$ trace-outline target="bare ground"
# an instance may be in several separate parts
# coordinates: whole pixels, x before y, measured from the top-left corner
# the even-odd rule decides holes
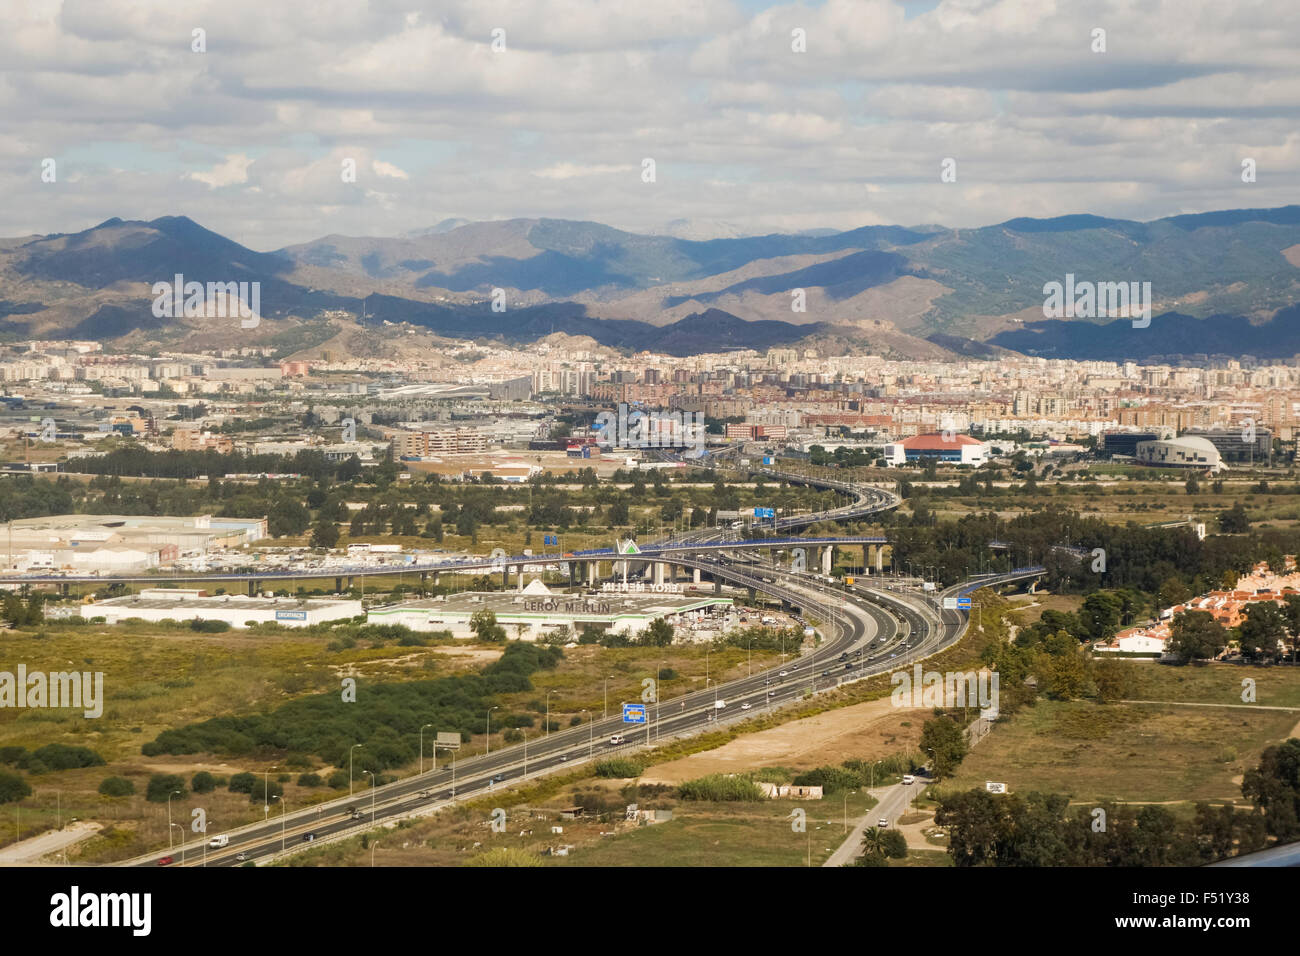
[[[885,698],[843,708],[795,721],[764,731],[745,735],[718,748],[652,767],[642,776],[642,782],[673,785],[711,773],[736,773],[768,766],[780,766],[800,770],[828,764],[838,764],[849,759],[875,759],[917,747],[926,711],[896,708]]]

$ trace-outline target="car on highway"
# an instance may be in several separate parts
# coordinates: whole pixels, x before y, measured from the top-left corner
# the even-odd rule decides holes
[[[783,677],[788,676],[788,671],[786,670],[781,670],[779,676]]]
[[[912,785],[915,781],[915,776],[911,774],[904,774],[901,782],[905,785]]]
[[[248,860],[248,854],[245,852],[240,852],[235,856],[236,861],[242,862]]]
[[[210,848],[221,848],[227,846],[229,843],[230,839],[228,835],[221,835],[212,837],[208,844]]]
[[[157,861],[157,866],[166,866],[170,865],[175,862],[173,856],[164,856]]]
[[[741,704],[741,710],[746,710],[751,709],[751,705],[747,702]]]
[[[624,739],[623,735],[616,734],[609,737],[609,746],[616,746],[624,743]]]
[[[561,754],[559,759],[563,762],[568,760],[568,755],[566,754]]]
[[[422,790],[416,795],[420,798],[425,799],[432,797],[432,791],[425,789],[427,790]]]
[[[880,828],[888,828],[889,824],[889,820],[886,818],[879,818],[877,826]]]
[[[313,842],[316,838],[316,833],[312,832],[308,832],[302,836],[302,842]]]

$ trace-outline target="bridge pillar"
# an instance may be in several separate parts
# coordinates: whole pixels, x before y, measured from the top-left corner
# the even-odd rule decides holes
[[[869,575],[872,563],[870,555],[875,546],[869,544],[865,544],[862,549],[863,559],[862,563],[864,575]]]
[[[654,585],[659,586],[665,584],[665,565],[660,562],[654,562],[652,566],[652,580]]]
[[[436,589],[440,584],[440,572],[435,571],[433,574],[433,584]]]
[[[694,585],[701,585],[701,568],[694,568],[693,571],[692,581]]]
[[[830,574],[832,570],[834,557],[834,545],[823,547],[821,554],[821,559],[822,573],[826,575]]]
[[[876,572],[879,574],[883,573],[883,561],[884,545],[876,545],[875,564]]]
[[[714,591],[715,595],[720,595],[722,592],[722,583],[719,578],[715,577],[714,580]]]
[[[517,589],[522,591],[524,587],[524,566],[521,564],[517,566]]]
[[[586,564],[586,571],[587,583],[589,587],[595,587],[598,577],[598,561],[588,561]]]
[[[63,597],[68,597],[70,593],[70,586],[68,582],[63,582],[60,586],[60,592]]]
[[[341,593],[343,590],[343,581],[342,577],[335,577],[335,593]]]
[[[747,587],[748,595],[751,600],[755,600],[757,595],[756,588],[752,587]]]
[[[247,583],[249,597],[255,597],[257,592],[257,582],[254,580],[249,580]]]
[[[509,565],[503,565],[502,570],[502,585],[503,589],[508,588],[509,584]]]

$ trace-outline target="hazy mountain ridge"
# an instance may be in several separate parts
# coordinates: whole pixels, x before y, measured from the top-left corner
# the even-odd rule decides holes
[[[184,322],[152,317],[150,285],[178,274],[198,282],[260,281],[264,318],[309,320],[325,309],[367,314],[457,337],[496,336],[523,342],[554,331],[590,337],[609,347],[710,351],[697,317],[708,315],[717,347],[759,347],[827,336],[903,355],[998,348],[1079,358],[1124,351],[1138,339],[1097,337],[1107,319],[1037,322],[1044,284],[1074,274],[1079,281],[1150,281],[1163,343],[1151,355],[1193,351],[1288,356],[1300,349],[1287,327],[1300,317],[1300,206],[1181,215],[1144,223],[1086,215],[1011,220],[980,228],[872,226],[824,235],[817,231],[702,240],[632,233],[597,223],[554,219],[450,220],[396,237],[329,236],[270,252],[252,251],[179,215],[146,222],[111,219],[82,232],[0,240],[0,329],[14,336],[66,334],[109,340],[144,330],[162,335],[184,331]],[[487,305],[495,289],[504,290],[509,309],[494,314]]]

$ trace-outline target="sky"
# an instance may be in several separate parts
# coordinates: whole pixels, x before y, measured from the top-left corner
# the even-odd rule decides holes
[[[80,231],[104,220],[184,215],[254,249],[269,250],[330,234],[399,236],[450,219],[566,218],[694,238],[886,224],[976,227],[1016,217],[1083,213],[1144,220],[1223,208],[1268,207],[1297,203],[1300,162],[1300,4],[1259,0],[841,0],[795,5],[748,0],[274,0],[3,0],[0,14],[0,237]],[[1253,160],[1254,182],[1242,181],[1245,161]]]

